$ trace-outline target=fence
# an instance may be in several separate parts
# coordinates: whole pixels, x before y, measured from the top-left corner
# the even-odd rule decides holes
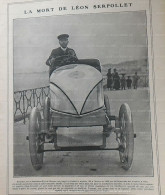
[[[47,87],[42,87],[38,88],[25,90],[19,91],[14,92],[14,121],[16,122],[22,120],[23,120],[24,124],[26,123],[26,119],[29,115],[32,108],[36,106],[37,107],[41,110],[43,108],[43,104],[46,97],[47,96],[49,95],[49,86],[45,86]]]

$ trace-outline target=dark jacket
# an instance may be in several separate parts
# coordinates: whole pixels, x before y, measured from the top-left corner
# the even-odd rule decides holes
[[[68,56],[72,56],[76,58],[77,58],[76,54],[74,50],[70,48],[67,48],[66,51],[63,51],[60,46],[59,48],[55,49],[52,50],[51,54],[47,60],[46,63],[48,66],[51,66],[51,64],[50,60],[53,58],[55,58],[68,55]]]

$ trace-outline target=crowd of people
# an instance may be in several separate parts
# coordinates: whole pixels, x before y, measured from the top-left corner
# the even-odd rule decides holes
[[[138,85],[138,81],[140,78],[137,73],[136,71],[132,78],[130,77],[132,76],[127,76],[127,77],[126,79],[125,74],[121,74],[123,75],[120,77],[116,69],[115,68],[112,74],[111,69],[108,69],[107,78],[107,86],[108,90],[120,90],[118,89],[125,90],[127,87],[127,89],[131,89],[133,87],[135,89],[137,89]]]

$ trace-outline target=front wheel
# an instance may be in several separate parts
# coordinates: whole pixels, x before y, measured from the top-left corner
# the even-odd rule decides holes
[[[109,118],[111,116],[110,109],[110,105],[108,96],[105,94],[104,97],[104,104],[106,109],[106,113]]]
[[[42,168],[43,160],[43,156],[44,144],[40,142],[42,142],[40,133],[41,129],[41,115],[39,111],[36,107],[34,107],[31,112],[29,122],[29,148],[31,160],[33,166],[35,170],[38,170]]]
[[[119,139],[119,150],[120,160],[123,168],[126,170],[130,169],[130,168],[132,164],[133,159],[134,145],[134,135],[133,124],[131,111],[129,105],[125,103],[126,104],[122,104],[121,108],[120,106],[119,117],[119,124],[120,132],[118,137]]]

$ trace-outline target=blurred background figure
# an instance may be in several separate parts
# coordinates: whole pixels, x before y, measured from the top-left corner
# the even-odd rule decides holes
[[[116,69],[114,69],[113,78],[113,87],[115,90],[119,90],[120,88],[120,78]]]
[[[137,73],[136,71],[133,77],[133,88],[136,89],[137,89],[138,85],[138,81],[140,78],[137,74]]]
[[[113,76],[111,72],[111,69],[108,69],[107,78],[107,85],[108,91],[109,89],[112,90],[113,78]]]
[[[126,81],[128,90],[129,89],[131,89],[132,84],[132,80],[129,75]]]
[[[125,74],[122,74],[122,76],[120,80],[121,85],[121,89],[124,90],[125,90],[126,83]]]

